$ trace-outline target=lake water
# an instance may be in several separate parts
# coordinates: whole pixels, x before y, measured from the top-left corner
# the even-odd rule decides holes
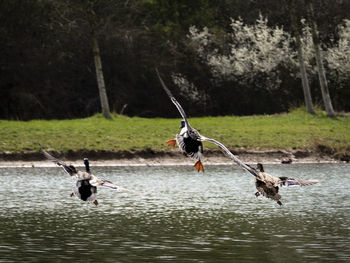
[[[350,262],[350,164],[314,164],[266,165],[265,171],[277,176],[287,176],[305,179],[323,179],[322,183],[302,188],[294,187],[280,189],[284,206],[280,207],[275,202],[263,197],[256,198],[253,177],[236,166],[206,166],[206,174],[199,174],[190,166],[144,167],[92,167],[92,172],[102,178],[106,178],[123,187],[143,192],[143,195],[126,194],[99,187],[98,192],[99,207],[69,196],[75,183],[59,168],[0,168],[0,262],[76,262],[281,262]]]

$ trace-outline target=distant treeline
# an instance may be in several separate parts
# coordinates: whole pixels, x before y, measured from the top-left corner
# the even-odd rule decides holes
[[[95,68],[91,37],[96,35],[99,45],[106,90],[111,111],[131,116],[152,117],[172,117],[178,114],[161,87],[154,68],[157,67],[163,79],[191,116],[210,115],[244,115],[282,112],[304,103],[303,92],[297,66],[292,57],[289,62],[285,60],[267,71],[261,65],[260,70],[246,68],[239,73],[240,67],[235,61],[236,73],[229,74],[221,66],[219,75],[216,63],[223,65],[223,59],[230,59],[230,49],[243,47],[251,44],[231,42],[240,38],[232,33],[232,22],[242,23],[241,28],[264,20],[269,28],[279,28],[290,35],[290,48],[293,49],[293,34],[288,1],[206,0],[81,0],[77,1],[61,0],[0,0],[0,119],[15,119],[26,120],[39,118],[54,119],[85,117],[101,111]],[[314,1],[315,16],[322,48],[325,53],[325,66],[332,103],[336,111],[350,111],[350,94],[349,53],[341,52],[350,42],[350,23],[348,28],[345,19],[349,16],[350,2],[346,0],[330,1]],[[308,56],[307,64],[313,102],[323,108],[322,98],[312,56]],[[306,16],[304,1],[296,0],[298,21],[302,21]],[[210,46],[205,38],[195,38],[206,29],[210,34]],[[198,28],[197,35],[191,34],[189,29]],[[332,58],[327,57],[327,50],[333,50]]]

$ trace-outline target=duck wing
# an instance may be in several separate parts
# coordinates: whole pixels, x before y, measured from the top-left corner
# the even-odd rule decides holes
[[[202,136],[201,135],[201,140],[204,141],[206,141],[212,143],[216,145],[224,151],[224,153],[240,166],[251,174],[256,177],[258,176],[257,172],[252,168],[240,160],[234,155],[232,154],[226,146],[219,142],[213,139]]]
[[[122,192],[134,194],[140,195],[143,193],[135,191],[128,189],[127,189],[123,187],[114,185],[118,188],[114,190],[116,190],[120,192]],[[103,184],[102,186],[104,186]]]
[[[124,192],[136,194],[140,194],[140,193],[135,191],[124,188],[115,184],[110,181],[102,179],[100,179],[93,175],[91,175],[91,180],[89,181],[92,186],[101,186],[109,188],[122,192]]]
[[[186,113],[185,112],[180,104],[175,98],[172,94],[170,90],[169,90],[160,76],[160,75],[157,68],[155,68],[156,73],[163,88],[167,94],[168,96],[171,100],[178,110],[183,119],[184,119],[185,123],[186,126],[188,130],[191,130],[192,128],[189,123],[187,119]]]
[[[74,166],[65,164],[65,163],[49,154],[48,152],[44,150],[40,144],[39,143],[40,149],[40,150],[47,159],[53,162],[57,165],[62,167],[65,172],[69,175],[72,176],[77,174],[77,172]]]
[[[280,181],[280,185],[283,186],[307,186],[319,183],[321,181],[319,180],[305,180],[297,179],[286,177],[279,177]]]
[[[189,123],[187,119],[187,117],[184,110],[183,109],[179,102],[173,97],[171,97],[171,100],[178,110],[183,119],[184,119],[185,123],[186,126],[188,130],[192,130],[192,128]]]

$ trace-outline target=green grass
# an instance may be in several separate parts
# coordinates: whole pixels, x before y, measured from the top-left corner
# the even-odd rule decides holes
[[[38,143],[42,144],[46,149],[59,151],[80,150],[104,150],[111,151],[128,150],[135,151],[149,149],[156,151],[167,151],[166,141],[172,138],[179,130],[180,118],[175,119],[155,118],[151,119],[114,115],[113,120],[107,120],[98,114],[89,118],[69,120],[35,120],[26,122],[0,120],[0,152],[17,152],[38,151]],[[314,116],[306,113],[303,109],[299,108],[287,114],[240,117],[233,116],[190,118],[189,122],[205,136],[219,140],[231,149],[263,150],[274,149],[314,149],[318,145],[325,145],[333,149],[350,151],[350,116],[343,115],[333,119],[326,117],[324,112],[320,111]],[[213,149],[217,146],[206,143],[205,147]]]

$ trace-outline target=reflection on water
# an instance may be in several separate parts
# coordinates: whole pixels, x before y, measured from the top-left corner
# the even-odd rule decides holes
[[[235,166],[208,166],[204,175],[198,174],[190,167],[97,167],[92,169],[94,173],[127,188],[142,192],[142,196],[116,192],[112,190],[99,188],[98,193],[99,207],[68,197],[75,183],[58,168],[0,168],[0,193],[1,197],[0,216],[0,262],[60,262],[66,259],[71,261],[122,262],[162,262],[167,261],[190,262],[309,262],[350,261],[350,200],[348,186],[350,182],[349,164],[296,164],[294,165],[266,165],[266,171],[278,176],[287,176],[305,179],[323,179],[322,184],[301,188],[282,188],[281,193],[284,206],[280,207],[274,202],[265,198],[254,196],[255,189],[252,176]]]

